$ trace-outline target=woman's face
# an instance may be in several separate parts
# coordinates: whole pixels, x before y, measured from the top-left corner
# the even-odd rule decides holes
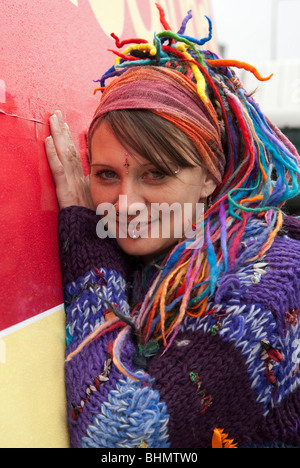
[[[108,124],[104,121],[95,130],[91,143],[90,187],[92,199],[96,208],[100,206],[99,214],[105,214],[100,209],[108,204],[115,205],[116,209],[109,210],[105,219],[108,224],[115,227],[115,235],[119,245],[126,254],[139,256],[146,262],[167,251],[177,243],[195,220],[196,210],[203,206],[197,204],[204,200],[213,192],[215,185],[205,169],[201,167],[184,168],[178,171],[178,167],[174,166],[174,176],[166,175],[158,170],[152,163],[137,154],[128,154],[121,142],[116,137]]]

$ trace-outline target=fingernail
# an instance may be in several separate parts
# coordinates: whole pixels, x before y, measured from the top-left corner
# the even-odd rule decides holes
[[[51,136],[48,136],[45,140],[46,143],[49,144],[53,144],[53,140]]]

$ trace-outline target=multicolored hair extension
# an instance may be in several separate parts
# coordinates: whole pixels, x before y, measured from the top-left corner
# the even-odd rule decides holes
[[[94,91],[105,91],[107,80],[121,75],[129,69],[146,66],[170,68],[182,74],[195,84],[200,101],[212,103],[220,125],[223,149],[226,156],[226,166],[223,178],[213,195],[213,203],[199,222],[201,237],[184,238],[166,256],[156,274],[143,302],[134,317],[136,332],[143,346],[155,339],[168,349],[178,332],[183,318],[187,316],[196,317],[205,314],[208,302],[217,289],[217,284],[222,275],[234,268],[240,262],[249,262],[261,258],[270,247],[283,222],[282,206],[286,200],[299,194],[300,157],[294,147],[284,136],[262,113],[254,99],[245,90],[231,67],[243,68],[250,71],[260,80],[267,80],[272,77],[263,78],[253,66],[243,62],[222,60],[215,54],[201,48],[212,38],[211,20],[207,18],[209,25],[209,36],[200,40],[185,35],[186,26],[192,15],[190,10],[177,33],[172,32],[162,8],[157,4],[164,31],[154,35],[153,45],[142,39],[129,39],[121,42],[113,33],[117,48],[126,47],[123,52],[113,51],[116,56],[115,64],[98,80],[101,86]],[[257,241],[248,243],[248,249],[243,249],[242,244],[255,235]],[[257,230],[255,219],[260,221],[259,225],[264,227]]]

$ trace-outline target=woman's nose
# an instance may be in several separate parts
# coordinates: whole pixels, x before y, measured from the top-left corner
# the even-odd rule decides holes
[[[123,188],[122,193],[119,194],[118,206],[118,210],[120,214],[125,214],[128,216],[135,216],[146,210],[146,202],[139,189],[135,186],[127,183],[125,187]]]
[[[139,216],[139,219],[142,220],[147,221],[148,219],[148,214],[147,207],[145,203],[138,202],[134,202],[128,206],[128,216],[131,217]]]

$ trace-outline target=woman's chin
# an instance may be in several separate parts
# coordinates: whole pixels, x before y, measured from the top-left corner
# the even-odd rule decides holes
[[[149,262],[163,253],[168,251],[176,244],[177,240],[171,239],[159,239],[136,237],[137,238],[129,237],[123,238],[117,238],[117,242],[120,247],[126,254],[140,257],[145,264]]]

